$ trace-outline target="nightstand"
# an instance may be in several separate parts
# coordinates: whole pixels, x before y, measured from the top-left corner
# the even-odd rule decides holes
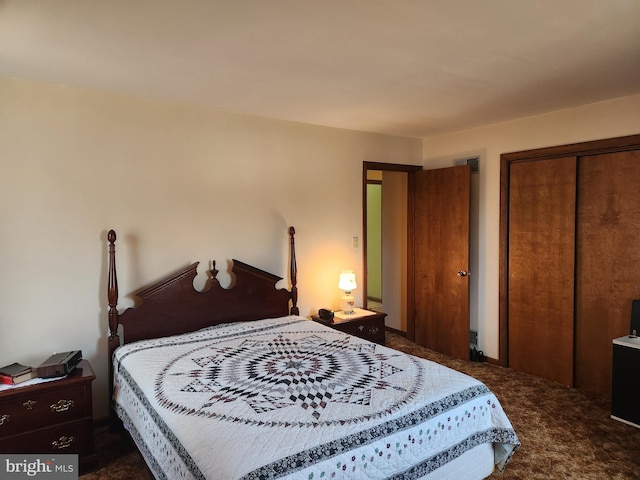
[[[97,462],[93,439],[92,396],[92,385],[95,375],[88,361],[83,359],[67,377],[57,380],[21,387],[17,387],[0,391],[0,453],[65,454],[79,454],[79,467],[82,472]]]
[[[312,316],[312,320],[323,324],[332,328],[367,340],[381,345],[385,345],[385,321],[386,313],[370,311],[356,308],[354,314],[347,315],[340,312],[335,312],[333,323],[328,322],[315,315]]]
[[[637,385],[637,367],[640,363],[640,337],[634,336],[624,336],[613,340],[612,381],[611,418],[636,427],[640,428],[640,390]]]

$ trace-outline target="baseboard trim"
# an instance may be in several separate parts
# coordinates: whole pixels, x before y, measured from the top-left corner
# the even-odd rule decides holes
[[[385,330],[391,333],[393,333],[401,336],[405,338],[406,338],[407,334],[406,332],[387,326],[385,326]]]

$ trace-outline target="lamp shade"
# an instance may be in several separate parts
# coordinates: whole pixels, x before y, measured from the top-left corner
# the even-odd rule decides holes
[[[338,288],[346,292],[350,292],[357,287],[356,280],[354,271],[343,271],[340,275],[339,281]]]

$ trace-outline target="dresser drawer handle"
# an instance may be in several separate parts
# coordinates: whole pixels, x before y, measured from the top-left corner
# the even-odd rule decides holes
[[[75,439],[72,437],[62,436],[57,440],[52,442],[52,447],[55,449],[61,450],[70,447],[73,443]]]
[[[8,422],[10,416],[6,414],[4,414],[0,416],[0,426],[1,426]]]
[[[62,412],[67,411],[74,406],[74,401],[72,400],[67,400],[61,399],[56,403],[51,405],[50,408],[52,412]]]
[[[38,402],[31,400],[29,400],[25,402],[24,401],[23,405],[26,409],[27,410],[32,410],[36,404]]]

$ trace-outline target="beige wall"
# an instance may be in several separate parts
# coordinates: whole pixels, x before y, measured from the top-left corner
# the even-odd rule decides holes
[[[383,308],[387,314],[386,325],[400,331],[407,332],[407,311],[406,306],[407,296],[407,216],[408,176],[407,172],[383,171],[382,233],[384,247],[382,256]]]
[[[79,348],[93,364],[98,377],[94,387],[96,417],[106,416],[106,342],[107,332],[106,265],[106,231],[116,228],[121,308],[132,305],[126,294],[192,261],[201,261],[202,273],[215,258],[223,285],[228,284],[227,263],[233,257],[282,276],[287,277],[287,226],[296,226],[301,315],[307,316],[321,307],[339,306],[338,274],[342,269],[354,269],[362,279],[362,250],[352,247],[352,236],[362,236],[362,161],[418,163],[422,160],[422,141],[222,113],[209,109],[144,100],[80,89],[0,78],[0,293],[0,366],[16,361],[36,365],[52,353]]]
[[[498,290],[499,220],[500,154],[510,152],[615,137],[640,133],[640,95],[627,97],[598,103],[446,135],[426,138],[424,144],[424,168],[435,168],[453,165],[454,159],[480,155],[479,200],[479,271],[471,273],[479,276],[478,313],[479,345],[487,356],[498,358]]]
[[[339,306],[338,274],[342,269],[354,269],[362,279],[362,250],[352,248],[352,236],[362,236],[362,161],[418,164],[424,159],[426,169],[451,165],[454,158],[481,155],[480,198],[479,313],[480,347],[493,358],[498,355],[498,259],[499,155],[504,152],[640,133],[640,95],[423,140],[411,139],[326,128],[219,112],[209,109],[151,101],[79,89],[0,78],[0,314],[0,363],[37,364],[53,352],[80,348],[99,374],[94,389],[97,417],[106,415],[106,230],[117,229],[121,307],[132,305],[126,294],[192,261],[200,261],[203,273],[211,259],[217,260],[222,284],[229,282],[225,264],[233,257],[285,277],[287,273],[287,225],[296,225],[301,313],[306,316],[321,307]]]
[[[367,269],[366,278],[358,279],[363,285],[366,280],[367,294],[367,298],[382,299],[382,274],[383,270],[382,265],[382,227],[383,225],[382,210],[383,188],[381,183],[367,183],[367,202],[366,209],[367,217],[366,222],[367,226],[366,237],[366,259]],[[369,177],[371,171],[367,171]]]

